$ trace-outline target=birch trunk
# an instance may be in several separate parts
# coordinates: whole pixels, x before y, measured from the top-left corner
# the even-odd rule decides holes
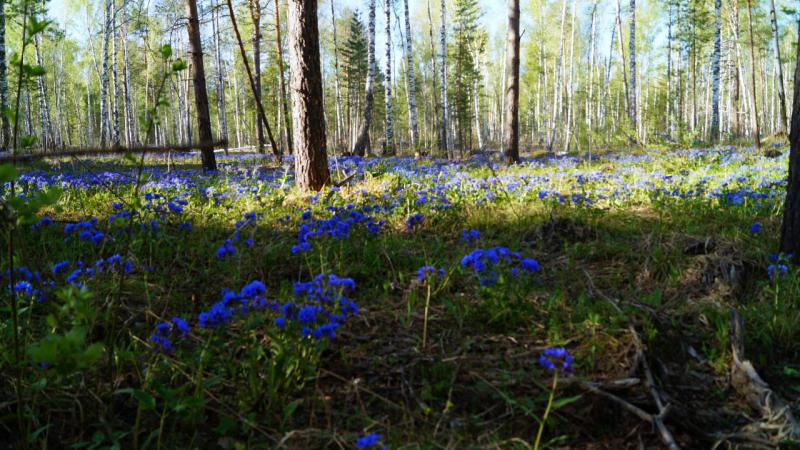
[[[279,0],[275,0],[276,45],[278,67],[280,86],[280,94],[283,111],[284,126],[286,135],[287,147],[290,154],[294,154],[293,147],[293,137],[291,118],[289,111],[288,101],[286,91],[286,85],[284,71],[284,62],[280,16]]]
[[[407,67],[406,71],[408,82],[408,109],[411,133],[412,147],[414,151],[418,151],[419,145],[419,133],[417,113],[416,85],[415,70],[413,55],[411,29],[408,0],[404,0],[404,5],[406,40],[405,44],[406,48]]]
[[[780,122],[779,131],[785,131],[788,129],[787,120],[787,112],[786,95],[784,85],[784,78],[781,60],[780,39],[778,30],[775,6],[775,0],[771,0],[770,7],[771,23],[772,31],[775,41],[775,53],[778,81],[778,92],[780,107]]]
[[[440,63],[440,88],[441,116],[440,149],[446,153],[450,158],[448,134],[448,112],[447,89],[446,52],[446,37],[447,33],[446,20],[446,4],[445,0],[440,0],[440,47],[439,51]]]
[[[710,137],[712,142],[716,142],[719,137],[720,126],[719,101],[720,79],[721,33],[721,0],[715,0],[715,26],[714,45],[712,67],[712,87]]]
[[[369,129],[371,125],[373,112],[374,87],[375,69],[375,6],[376,0],[369,0],[368,43],[368,58],[365,96],[364,117],[353,149],[353,153],[359,156],[364,156],[370,147]]]
[[[7,71],[6,50],[5,27],[6,29],[5,10],[6,0],[0,0],[0,111],[5,111],[9,104]],[[11,141],[11,129],[9,119],[5,114],[1,114],[0,120],[2,124],[2,149],[8,149]]]
[[[638,124],[637,97],[637,85],[636,62],[636,0],[630,0],[630,31],[629,42],[630,64],[629,114],[634,128],[634,133],[637,133]]]
[[[558,125],[558,121],[560,118],[560,108],[562,69],[564,57],[564,37],[566,14],[567,0],[562,0],[561,24],[559,52],[556,68],[554,88],[551,127],[547,145],[548,151],[552,151],[554,145],[556,132]]]
[[[389,155],[394,154],[393,104],[392,97],[392,60],[391,49],[392,45],[391,32],[391,0],[385,0],[385,34],[386,38],[385,53],[384,89],[385,95],[385,131],[384,154]]]
[[[227,152],[229,145],[227,144],[228,136],[228,129],[226,107],[224,81],[223,75],[224,69],[221,56],[220,41],[219,10],[219,6],[215,1],[215,5],[212,16],[212,29],[214,41],[216,75],[215,80],[215,91],[217,103],[219,138],[225,141],[225,151]]]
[[[760,131],[760,126],[758,113],[757,96],[756,73],[755,50],[752,15],[752,0],[747,0],[748,8],[749,33],[750,41],[751,65],[751,71],[753,91],[753,114],[755,142],[757,148],[761,148]]]
[[[341,100],[339,73],[338,48],[335,11],[333,0],[331,0],[331,15],[333,38],[334,73],[335,100],[336,104],[336,124],[334,144],[334,150],[341,147],[343,131],[343,122]]]

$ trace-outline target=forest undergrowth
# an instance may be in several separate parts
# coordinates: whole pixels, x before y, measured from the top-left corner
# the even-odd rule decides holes
[[[750,148],[720,147],[623,156],[535,158],[509,168],[482,154],[458,163],[440,160],[331,158],[331,171],[343,184],[309,196],[294,189],[290,160],[277,167],[252,154],[221,157],[217,174],[200,174],[192,157],[173,156],[176,166],[167,168],[165,157],[147,157],[138,196],[135,163],[124,159],[65,160],[32,165],[18,174],[4,173],[2,197],[8,196],[8,180],[16,178],[18,194],[38,207],[35,215],[18,217],[13,278],[4,254],[0,286],[16,297],[19,333],[16,339],[7,301],[0,322],[0,440],[10,448],[366,448],[659,448],[672,442],[682,448],[791,447],[793,416],[800,401],[800,272],[787,255],[776,254],[785,188],[786,147],[775,146],[774,158]],[[786,408],[778,412],[756,407],[737,371],[737,362],[749,361]]]

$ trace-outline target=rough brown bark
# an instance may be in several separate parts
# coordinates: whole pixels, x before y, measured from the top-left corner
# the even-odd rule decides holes
[[[288,0],[289,59],[290,63],[290,90],[294,128],[295,160],[295,174],[297,187],[304,190],[319,190],[331,181],[327,161],[325,119],[322,101],[323,97],[317,10],[317,0]]]
[[[188,35],[193,72],[193,83],[198,121],[199,143],[203,168],[207,171],[216,171],[216,162],[213,147],[213,141],[204,69],[201,39],[196,0],[187,0]]]
[[[507,86],[505,94],[507,99],[506,104],[506,110],[504,156],[508,163],[519,163],[519,80],[520,58],[520,33],[519,29],[520,17],[520,9],[519,0],[509,0],[508,5],[507,59]]]
[[[791,122],[790,139],[791,145],[789,161],[789,169],[787,195],[785,205],[780,248],[783,253],[789,254],[800,255],[800,22],[798,22],[798,30],[797,59],[794,78],[794,95]]]

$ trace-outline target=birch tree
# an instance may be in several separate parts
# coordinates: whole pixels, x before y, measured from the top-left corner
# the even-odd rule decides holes
[[[507,163],[519,163],[519,81],[520,59],[520,7],[519,0],[508,0],[508,11],[507,52],[507,61],[506,65],[508,69],[507,80],[508,86],[505,93],[506,99],[506,128],[504,132],[504,155]]]
[[[417,120],[417,108],[415,70],[412,46],[412,39],[408,0],[403,0],[404,6],[406,43],[405,41],[407,63],[406,74],[408,82],[408,103],[411,140],[413,149],[417,152],[419,145],[419,132]]]
[[[374,88],[375,66],[375,16],[376,0],[369,0],[368,13],[368,58],[366,82],[364,101],[364,115],[356,141],[353,148],[353,153],[359,156],[364,156],[370,146],[369,128],[371,124],[373,112]]]
[[[385,0],[385,34],[386,38],[385,51],[384,91],[385,93],[385,131],[384,154],[394,154],[394,137],[392,87],[392,58],[391,51],[392,47],[391,28],[391,0]]]
[[[712,112],[710,130],[710,138],[713,143],[719,138],[720,126],[719,101],[720,79],[721,27],[721,0],[715,0],[715,27],[713,56],[712,67],[713,88],[712,99]]]
[[[784,78],[781,60],[781,47],[776,14],[775,0],[770,0],[770,5],[771,27],[775,42],[775,65],[777,72],[777,82],[780,111],[778,131],[785,131],[788,129],[787,120],[787,114],[786,95],[784,85]]]

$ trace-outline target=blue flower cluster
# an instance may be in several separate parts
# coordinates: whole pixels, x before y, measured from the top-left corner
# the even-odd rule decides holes
[[[0,286],[5,286],[5,292],[12,292],[20,297],[28,297],[32,298],[37,302],[44,301],[48,290],[54,286],[53,281],[44,281],[38,271],[31,271],[23,266],[14,269],[14,286],[12,287],[10,282],[11,276],[10,270],[0,273]]]
[[[468,230],[466,229],[461,232],[461,241],[465,243],[471,243],[469,244],[475,243],[479,239],[481,235],[480,231],[473,229]]]
[[[357,449],[366,449],[379,446],[383,438],[381,434],[375,433],[370,433],[357,439],[355,443]],[[381,446],[379,450],[386,450],[386,446]]]
[[[223,290],[222,299],[212,305],[210,309],[199,314],[198,319],[199,325],[204,328],[213,328],[222,326],[232,321],[236,315],[245,316],[248,312],[262,310],[267,306],[267,302],[264,297],[266,294],[266,289],[264,285],[261,281],[255,280],[242,288],[238,294],[228,290]]]
[[[480,284],[486,286],[492,285],[496,283],[498,276],[497,270],[501,268],[507,268],[512,275],[518,275],[522,269],[529,273],[533,273],[537,272],[541,269],[540,265],[535,259],[529,258],[523,258],[519,252],[512,251],[505,247],[495,247],[486,249],[477,249],[462,258],[461,263],[463,267],[472,269],[479,278]]]
[[[422,284],[428,281],[437,281],[441,279],[445,274],[445,270],[441,268],[437,268],[433,266],[422,266],[417,270],[417,274],[416,281],[421,284]]]
[[[311,211],[302,212],[301,218],[302,222],[299,226],[297,244],[292,246],[291,250],[293,254],[301,253],[310,250],[312,241],[326,236],[341,240],[349,238],[351,231],[358,225],[363,225],[369,233],[376,233],[380,231],[384,224],[383,220],[376,221],[370,213],[376,210],[372,207],[365,207],[358,210],[354,205],[350,204],[345,207],[328,206],[327,210],[333,212],[331,219],[314,219]]]
[[[552,347],[544,350],[543,354],[539,357],[539,363],[545,368],[552,371],[558,370],[564,372],[568,372],[572,370],[571,365],[573,361],[573,357],[569,353],[564,347]]]
[[[358,314],[358,307],[352,299],[348,298],[345,294],[355,290],[355,282],[349,278],[342,278],[332,274],[328,275],[319,274],[311,282],[296,282],[293,289],[295,301],[284,303],[278,309],[279,315],[274,321],[282,330],[294,324],[299,327],[302,337],[312,337],[318,340],[326,337],[330,339],[335,338],[335,331],[347,318]]]
[[[95,246],[99,246],[104,241],[105,237],[104,233],[96,229],[98,221],[97,217],[92,217],[90,220],[67,224],[64,229],[64,232],[68,237],[74,234],[82,241],[92,242]]]
[[[169,322],[163,322],[156,326],[156,330],[149,340],[156,345],[156,348],[168,353],[172,353],[174,350],[172,343],[172,336],[177,333],[180,338],[185,338],[190,331],[190,327],[187,321],[179,317],[175,317]]]
[[[135,270],[135,266],[133,262],[129,260],[124,260],[118,253],[105,259],[101,258],[97,260],[94,264],[86,264],[81,261],[64,261],[56,263],[52,267],[52,273],[54,277],[69,272],[65,279],[66,282],[76,287],[80,288],[84,287],[84,283],[89,280],[94,278],[97,274],[117,272],[118,273],[130,274]],[[76,267],[71,271],[68,270],[72,267]]]
[[[406,223],[406,227],[408,231],[413,231],[416,227],[424,222],[425,218],[423,214],[418,213],[408,217]]]

